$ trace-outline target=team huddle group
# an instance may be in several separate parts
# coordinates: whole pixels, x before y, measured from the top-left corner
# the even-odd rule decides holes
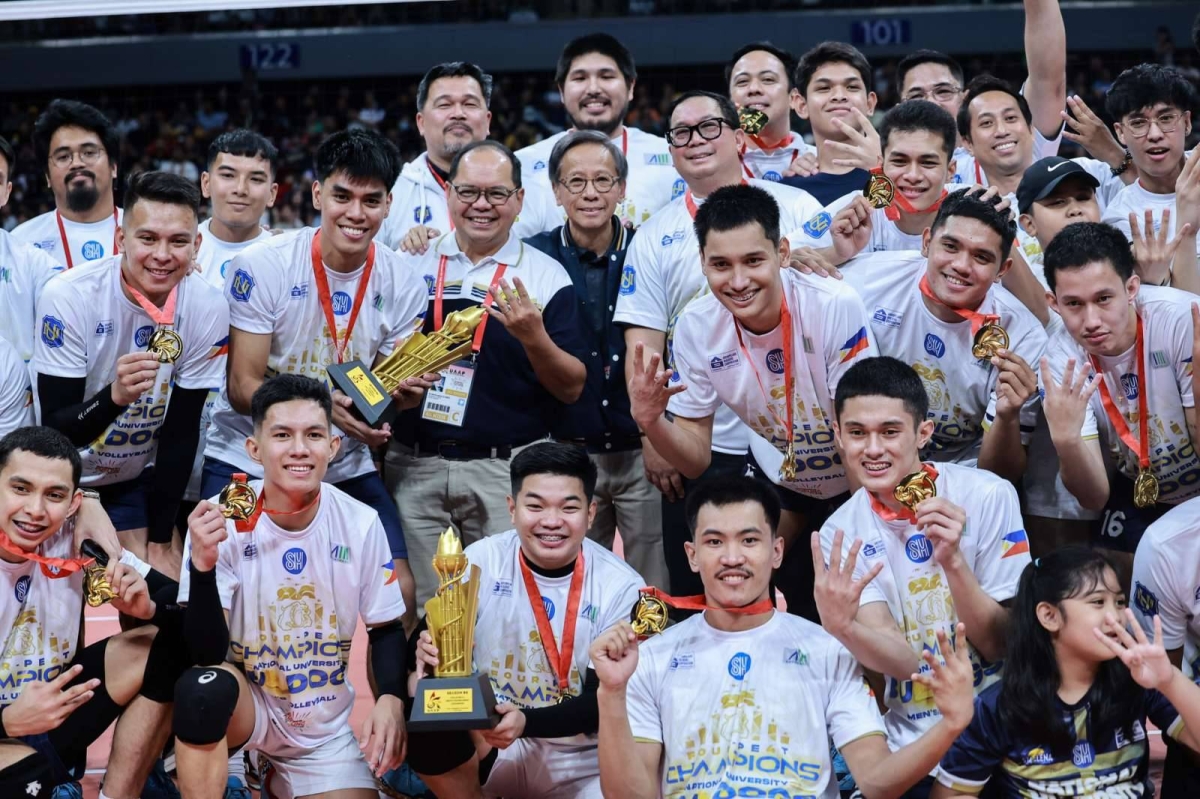
[[[274,797],[631,797],[697,799],[836,797],[1150,797],[1149,741],[1160,733],[1168,745],[1162,797],[1200,797],[1200,461],[1194,409],[1200,344],[1200,157],[1186,150],[1196,89],[1178,69],[1145,63],[1120,73],[1105,98],[1113,128],[1066,90],[1066,34],[1057,0],[1024,0],[1027,79],[1019,88],[987,75],[967,81],[951,56],[921,49],[899,62],[900,104],[876,118],[871,65],[853,46],[825,41],[797,58],[767,42],[745,45],[728,60],[726,94],[687,90],[672,101],[665,138],[623,125],[637,75],[627,48],[603,33],[568,42],[554,76],[573,128],[516,153],[488,137],[492,77],[465,60],[435,65],[419,82],[416,123],[428,150],[406,165],[387,138],[359,128],[333,133],[315,151],[312,196],[320,227],[278,233],[261,224],[275,197],[276,147],[254,130],[229,130],[213,140],[199,185],[164,171],[132,175],[117,207],[119,134],[97,109],[57,99],[38,118],[32,141],[57,207],[0,237],[0,797],[75,797],[87,748],[116,720],[101,799],[250,797],[249,784]],[[442,588],[433,560],[448,526],[461,535],[479,597],[470,663],[491,681],[498,720],[486,730],[407,730],[416,681],[439,668],[439,636],[418,611]],[[330,371],[377,368],[413,340],[462,342],[459,361],[399,381],[383,424],[363,412],[375,384],[335,382]],[[350,644],[359,623],[367,627],[370,713],[351,726]],[[84,600],[119,612],[123,632],[84,647]],[[0,205],[10,192],[14,149],[0,138]],[[792,111],[812,125],[814,145],[789,130]],[[1083,146],[1089,157],[1059,158],[1062,138]]]

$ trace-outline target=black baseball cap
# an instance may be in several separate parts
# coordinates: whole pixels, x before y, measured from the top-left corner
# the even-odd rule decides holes
[[[1066,178],[1072,176],[1080,176],[1095,189],[1099,187],[1099,181],[1075,161],[1056,156],[1048,156],[1036,162],[1026,170],[1016,191],[1019,213],[1024,214],[1029,213],[1033,203],[1046,197]]]

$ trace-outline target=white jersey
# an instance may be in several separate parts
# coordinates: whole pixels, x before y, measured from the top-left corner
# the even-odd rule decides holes
[[[1152,193],[1143,187],[1140,178],[1121,190],[1103,212],[1102,221],[1119,229],[1128,239],[1133,240],[1129,219],[1129,213],[1135,214],[1142,236],[1146,235],[1145,226],[1145,211],[1151,210],[1155,234],[1161,230],[1164,211],[1169,210],[1171,214],[1168,226],[1168,242],[1176,236],[1176,196],[1174,192],[1167,194]],[[1200,255],[1200,242],[1196,250]]]
[[[200,275],[209,283],[220,291],[224,291],[228,268],[233,258],[258,241],[270,239],[272,235],[269,231],[261,229],[255,237],[244,242],[233,243],[225,242],[212,233],[210,227],[211,220],[206,220],[198,225],[202,240],[195,259],[201,268]],[[202,467],[208,430],[216,402],[224,386],[224,377],[220,384],[210,391],[203,408],[200,425],[200,438],[190,479],[185,494],[185,499],[196,501],[200,499],[200,489],[202,478]]]
[[[938,652],[937,631],[944,630],[952,642],[958,618],[944,571],[933,559],[933,544],[916,526],[902,519],[886,522],[872,508],[869,493],[862,487],[834,513],[819,530],[823,556],[828,563],[836,529],[844,530],[843,562],[856,537],[864,542],[854,572],[859,580],[881,560],[884,568],[864,589],[859,606],[884,601],[915,654],[927,649]],[[1030,561],[1029,546],[1015,489],[1010,483],[986,471],[953,464],[937,464],[937,496],[947,498],[966,512],[967,523],[959,545],[962,556],[986,594],[1000,603],[1016,595],[1021,573]],[[912,742],[936,723],[940,714],[928,689],[907,679],[900,682],[886,674],[886,721],[889,746],[894,751]],[[969,653],[975,668],[975,690],[977,694],[1000,677],[1001,663],[986,663],[972,647]]]
[[[984,432],[994,421],[999,370],[987,360],[976,359],[971,353],[973,338],[969,321],[945,322],[930,313],[918,285],[927,272],[927,259],[917,251],[862,255],[844,266],[845,281],[859,292],[869,315],[879,355],[895,357],[912,366],[921,378],[929,398],[929,417],[936,425],[925,455],[932,460],[974,463],[978,458]],[[999,316],[999,322],[1010,338],[1009,348],[1036,369],[1046,346],[1046,335],[1039,321],[1017,298],[1001,286],[992,285],[977,312]],[[1020,411],[1021,443],[1027,446],[1035,426],[1040,400],[1036,392]]]
[[[216,577],[222,606],[228,615],[230,642],[227,660],[239,666],[267,700],[270,726],[293,747],[307,753],[346,732],[354,702],[354,690],[347,678],[352,639],[359,619],[369,626],[397,621],[405,611],[385,533],[376,511],[329,484],[322,484],[319,509],[310,525],[302,531],[287,531],[277,526],[269,514],[263,513],[252,531],[237,533],[234,520],[227,522],[228,538],[219,544]],[[177,601],[187,604],[190,586],[190,568],[182,571]],[[190,533],[182,557],[186,565],[190,559]],[[261,480],[250,483],[261,496]]]
[[[1183,672],[1194,681],[1200,680],[1200,498],[1195,498],[1173,508],[1149,526],[1138,544],[1133,567],[1133,594],[1130,603],[1147,633],[1153,637],[1153,618],[1158,615],[1162,629],[1162,644],[1167,651],[1183,648]]]
[[[414,160],[406,164],[391,191],[392,198],[389,212],[374,240],[393,250],[398,249],[408,231],[418,225],[428,226],[444,234],[452,229],[446,194],[427,161],[427,154],[423,153]],[[565,217],[547,183],[531,182],[526,185],[522,209],[513,224],[513,230],[519,238],[527,238],[562,225]]]
[[[17,240],[34,246],[44,251],[62,266],[68,266],[68,257],[64,248],[63,231],[70,249],[70,266],[77,267],[115,254],[116,226],[123,217],[123,211],[118,207],[116,219],[110,216],[94,223],[78,223],[61,216],[62,231],[59,227],[59,216],[56,211],[47,212],[31,219],[13,229],[12,234]]]
[[[28,560],[15,563],[0,559],[0,595],[5,599],[0,604],[0,635],[4,636],[3,648],[0,652],[0,708],[12,704],[18,697],[24,684],[35,681],[50,681],[67,668],[77,655],[82,614],[84,576],[82,570],[66,577],[50,578],[36,562]],[[46,557],[74,558],[73,523],[68,521],[63,528],[41,544],[36,553]],[[136,569],[144,576],[150,568],[125,549],[119,561]]]
[[[791,132],[787,142],[776,148],[765,150],[748,140],[742,156],[746,177],[776,182],[781,181],[786,171],[795,160],[809,154],[816,154],[816,147],[807,143],[800,134]]]
[[[662,744],[661,795],[666,799],[712,799],[737,796],[833,798],[840,796],[830,757],[830,738],[837,749],[868,735],[882,735],[883,725],[873,697],[853,656],[822,628],[803,618],[776,612],[764,625],[745,631],[725,632],[710,626],[702,613],[695,615],[640,644],[637,667],[627,686],[627,714],[634,739]]]
[[[1160,486],[1159,502],[1175,505],[1200,494],[1200,461],[1187,426],[1185,409],[1194,407],[1193,384],[1191,294],[1170,288],[1141,286],[1135,304],[1143,320],[1146,376],[1139,378],[1135,346],[1118,356],[1097,358],[1112,401],[1124,417],[1132,435],[1138,438],[1138,398],[1142,381],[1148,383],[1147,402],[1151,468]],[[1135,479],[1139,470],[1137,454],[1120,440],[1103,407],[1101,394],[1098,390],[1090,397],[1081,433],[1084,439],[1100,436],[1118,470],[1128,479]],[[1074,358],[1078,366],[1090,363],[1086,351],[1071,338],[1065,327],[1052,332],[1046,352],[1054,381],[1061,382],[1067,360]]]
[[[225,298],[228,302],[231,327],[247,333],[271,336],[267,367],[269,375],[284,373],[300,374],[328,383],[327,367],[338,360],[314,279],[312,247],[317,228],[305,228],[273,237],[250,248],[233,259],[227,276]],[[359,360],[370,368],[377,355],[385,356],[404,343],[422,324],[427,302],[425,281],[394,252],[382,246],[375,246],[375,260],[343,361]],[[226,389],[217,400],[204,456],[223,461],[252,476],[262,476],[262,468],[245,453],[244,442],[253,430],[251,420],[231,408]],[[338,340],[342,342],[366,264],[352,272],[340,273],[325,266]],[[334,434],[343,437],[340,451],[329,467],[326,480],[335,483],[374,471],[368,446],[334,428]]]
[[[6,231],[0,230],[0,307],[5,311],[0,316],[0,336],[12,345],[22,361],[28,361],[32,354],[35,327],[35,312],[36,302],[45,283],[64,268],[45,252],[16,238]]]
[[[30,384],[30,375],[26,364],[20,357],[14,347],[5,340],[0,339],[0,438],[19,428],[33,424],[32,396]]]
[[[475,669],[489,675],[498,702],[510,702],[523,709],[556,705],[560,696],[557,677],[545,654],[519,564],[520,540],[516,529],[478,540],[464,550],[470,563],[481,567],[479,605],[475,628],[474,655]],[[582,692],[591,643],[606,629],[628,618],[644,582],[632,567],[603,547],[586,538],[583,542],[584,572],[569,679],[571,695],[578,696]],[[561,647],[572,574],[553,578],[532,572],[557,643]],[[554,745],[595,750],[596,735],[582,735],[550,740]]]
[[[157,326],[140,306],[125,296],[121,283],[122,256],[115,256],[66,271],[45,285],[37,306],[39,336],[30,365],[36,398],[38,373],[67,378],[85,378],[84,398],[91,398],[116,380],[118,358],[127,353],[144,350]],[[83,461],[83,486],[119,484],[136,477],[155,460],[159,429],[164,419],[173,387],[209,390],[224,381],[230,310],[219,293],[196,275],[188,275],[178,285],[173,328],[183,341],[182,353],[176,362],[160,364],[154,386],[128,407],[95,440],[79,451]]]
[[[657,213],[640,229],[627,254],[613,321],[618,324],[666,332],[666,363],[673,366],[673,335],[677,320],[688,303],[709,291],[702,269],[698,241],[685,197],[681,196]],[[792,231],[804,227],[807,232],[795,234],[811,247],[822,247],[830,244],[828,215],[817,200],[804,191],[768,181],[750,180],[749,184],[762,188],[775,198],[780,207],[780,231]],[[741,455],[747,451],[748,436],[742,424],[730,410],[721,409],[714,418],[712,449],[719,452]],[[704,201],[696,198],[697,206]]]
[[[793,433],[798,472],[796,481],[783,481],[779,474],[787,444],[787,406],[783,349],[785,332],[780,328],[760,335],[741,329],[742,349],[734,316],[710,292],[690,304],[684,311],[675,330],[673,358],[688,389],[670,398],[669,410],[680,417],[697,418],[712,415],[724,404],[757,435],[751,437],[751,451],[766,475],[775,482],[799,493],[827,500],[849,490],[845,469],[835,444],[833,430],[833,399],[838,381],[856,361],[875,354],[868,332],[866,310],[854,291],[840,281],[806,275],[784,268],[781,273],[790,316],[795,391],[793,397]]]
[[[675,170],[668,145],[664,137],[649,134],[637,128],[623,126],[622,131],[612,138],[613,143],[623,150],[629,166],[625,197],[614,212],[627,226],[638,227],[673,199],[683,194],[686,187],[684,181]],[[561,132],[520,150],[516,154],[521,164],[523,180],[530,185],[537,184],[550,191],[548,166],[553,147],[567,132]]]

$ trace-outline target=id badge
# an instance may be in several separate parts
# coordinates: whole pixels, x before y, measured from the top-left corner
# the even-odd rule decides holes
[[[441,381],[426,392],[421,415],[422,419],[459,427],[463,426],[475,371],[475,367],[470,360],[463,359],[453,364],[441,372]]]

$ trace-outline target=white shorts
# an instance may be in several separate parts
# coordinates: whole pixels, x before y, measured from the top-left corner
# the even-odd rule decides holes
[[[299,749],[279,731],[272,722],[269,707],[262,688],[254,683],[248,682],[255,708],[255,721],[253,733],[243,748],[258,752],[269,760],[274,769],[270,786],[273,795],[282,799],[321,793],[341,789],[362,788],[377,790],[377,784],[353,733],[348,727],[335,737],[311,750]]]
[[[492,799],[500,797],[521,797],[525,799],[602,799],[597,747],[569,747],[535,739],[517,739],[510,747],[500,751],[483,788],[485,797]]]

